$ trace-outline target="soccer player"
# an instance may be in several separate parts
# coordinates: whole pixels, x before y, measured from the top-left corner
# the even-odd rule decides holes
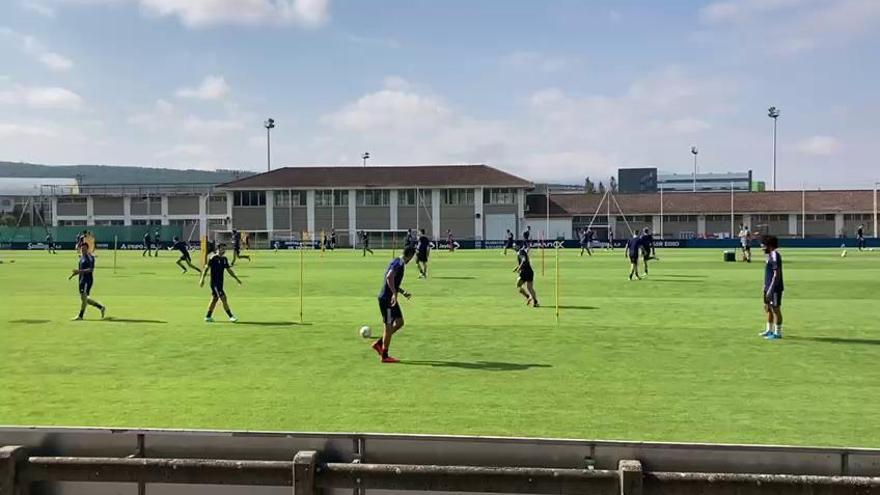
[[[531,305],[536,308],[540,306],[533,286],[534,276],[534,271],[530,263],[528,243],[524,240],[521,244],[518,253],[518,265],[513,271],[519,274],[516,286],[519,292],[526,300],[526,305]]]
[[[212,315],[218,300],[222,302],[223,307],[231,322],[236,322],[237,318],[233,314],[228,304],[227,297],[223,287],[224,283],[224,272],[228,272],[241,286],[241,281],[234,272],[225,255],[225,244],[222,243],[217,246],[217,252],[208,254],[208,260],[199,282],[200,287],[204,286],[206,275],[210,272],[211,276],[210,289],[211,287],[212,298],[205,317],[205,322],[214,322]]]
[[[582,257],[585,251],[589,256],[592,256],[591,243],[592,245],[592,233],[591,229],[587,228],[587,229],[582,230],[580,237],[581,250],[580,255]]]
[[[197,271],[200,269],[192,263],[187,243],[182,241],[177,237],[173,237],[174,245],[168,249],[170,250],[180,250],[181,256],[176,263],[183,271],[184,274],[188,271],[184,264]]]
[[[337,235],[335,229],[331,229],[330,240],[330,250],[334,250],[337,244]]]
[[[782,339],[782,329],[783,319],[781,310],[784,287],[782,258],[778,251],[778,238],[771,235],[764,235],[761,241],[762,250],[767,256],[765,267],[763,299],[764,303],[764,309],[767,315],[766,330],[759,335],[769,340],[775,340]]]
[[[397,296],[402,295],[409,300],[412,295],[400,286],[404,277],[405,266],[413,257],[416,253],[416,249],[410,245],[404,249],[401,256],[391,261],[386,270],[378,300],[384,326],[383,337],[377,340],[371,347],[380,355],[382,363],[399,363],[398,359],[390,356],[389,352],[392,336],[404,326],[404,320]]]
[[[741,228],[739,234],[741,248],[743,252],[743,261],[751,263],[751,250],[752,234],[747,226],[741,225]]]
[[[529,249],[530,245],[531,225],[530,227],[530,224],[523,233],[522,235],[526,246]]]
[[[652,259],[656,259],[656,255],[653,236],[649,228],[645,227],[640,237],[640,241],[645,275],[648,275],[648,261]]]
[[[449,252],[454,252],[455,248],[455,243],[453,234],[451,230],[452,229],[447,229],[447,243]]]
[[[143,240],[145,249],[142,254],[142,258],[144,256],[152,256],[152,249],[153,251],[152,242],[152,238],[150,235],[149,231],[144,234]]]
[[[857,235],[858,246],[858,250],[861,251],[866,247],[866,241],[864,235],[864,227],[861,223],[857,229],[856,235]]]
[[[367,251],[372,255],[375,253],[370,249],[369,244],[369,234],[363,230],[360,232],[360,236],[362,244],[363,255],[365,258]]]
[[[425,229],[421,229],[420,232],[416,247],[417,253],[417,265],[420,273],[419,278],[427,278],[427,269],[430,247],[430,241],[426,235]]]
[[[51,233],[47,233],[46,240],[46,246],[47,252],[53,254],[57,254],[55,248],[55,246]]]
[[[75,322],[83,319],[87,304],[96,307],[101,313],[101,317],[103,320],[107,307],[90,298],[90,291],[93,285],[93,274],[95,266],[95,258],[89,252],[89,245],[84,242],[79,245],[79,251],[80,255],[77,269],[73,269],[71,276],[78,275],[79,279],[79,291],[81,304],[79,312],[77,317],[73,318]]]
[[[86,232],[85,230],[80,233],[77,234],[75,244],[75,249],[77,253],[80,251],[80,248],[83,243],[84,245]]]
[[[237,230],[233,229],[232,232],[233,259],[230,266],[234,266],[234,265],[239,258],[246,259],[250,262],[250,256],[241,254],[241,235]]]
[[[608,248],[612,251],[614,251],[614,236],[613,227],[609,226],[608,229],[607,239],[608,241]]]
[[[155,256],[157,257],[162,246],[161,238],[161,234],[159,229],[156,229],[155,232],[154,236],[153,241],[155,245]]]
[[[634,276],[641,281],[641,278],[638,273],[638,266],[639,254],[641,247],[640,236],[636,232],[627,242],[625,251],[625,255],[629,258],[631,265],[631,271],[629,275],[629,279],[632,280]]]
[[[416,239],[412,229],[407,229],[404,248],[411,246],[415,246],[416,244]]]
[[[507,235],[503,251],[503,255],[506,256],[508,250],[510,250],[514,249],[514,236],[510,229],[507,229]]]

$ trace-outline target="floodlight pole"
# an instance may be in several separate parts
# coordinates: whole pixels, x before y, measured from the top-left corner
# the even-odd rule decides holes
[[[696,192],[697,188],[696,189],[697,175],[697,156],[699,151],[696,146],[691,146],[690,151],[693,155],[694,159],[693,185],[693,192]]]
[[[880,235],[878,235],[878,185],[880,185],[880,182],[875,182],[873,189],[873,232],[875,238],[880,238]]]
[[[271,171],[271,129],[275,128],[275,121],[272,117],[263,122],[267,132],[267,172]]]
[[[363,166],[365,169],[367,161],[370,157],[370,153],[368,152],[365,152],[362,154]]]
[[[545,236],[544,243],[549,235],[549,228],[550,222],[549,218],[550,206],[550,187],[549,182],[546,187],[546,217]]]
[[[662,183],[660,186],[660,238],[663,239],[664,237],[664,206],[663,202],[664,196],[664,189]]]
[[[771,106],[768,110],[768,117],[773,119],[773,144],[772,181],[773,191],[777,191],[777,121],[781,111],[776,106]]]
[[[731,209],[730,220],[730,224],[731,238],[735,237],[735,221],[734,198],[734,184],[732,181],[730,184],[730,201]]]

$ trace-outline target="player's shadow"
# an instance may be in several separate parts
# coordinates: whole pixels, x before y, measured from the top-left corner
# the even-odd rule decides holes
[[[786,336],[785,340],[808,341],[821,343],[844,344],[867,345],[880,345],[880,339],[855,338],[833,337],[827,337],[821,336],[817,337],[795,336]]]
[[[98,321],[104,322],[117,323],[142,323],[163,324],[167,324],[167,321],[162,320],[146,319],[119,318],[119,317],[107,317],[103,319]]]
[[[673,279],[667,278],[651,278],[650,276],[645,279],[650,280],[655,282],[674,283],[702,283],[702,280],[696,279],[679,279],[671,278]]]
[[[9,320],[9,323],[14,324],[41,324],[50,323],[50,320],[42,319],[21,319],[17,320]]]
[[[678,274],[665,274],[662,276],[672,278],[697,278],[702,279],[709,278],[705,275],[700,275]]]
[[[440,368],[453,368],[470,370],[491,371],[525,371],[534,368],[549,368],[553,366],[545,364],[521,363],[493,362],[489,361],[463,362],[451,361],[415,360],[400,361],[402,365],[425,366]]]
[[[430,278],[436,279],[449,280],[472,280],[476,278],[472,276],[434,276]]]
[[[561,305],[560,304],[559,309],[574,310],[595,310],[599,308],[591,306],[568,305]],[[552,306],[544,306],[547,308],[552,308]]]
[[[237,326],[243,325],[248,326],[260,326],[271,327],[294,326],[310,326],[313,324],[305,322],[283,321],[239,321],[234,323]]]

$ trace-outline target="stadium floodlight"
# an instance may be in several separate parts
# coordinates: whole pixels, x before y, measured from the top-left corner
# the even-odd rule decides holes
[[[366,163],[367,161],[370,157],[370,153],[368,152],[364,152],[361,157],[363,161],[363,166],[366,167]]]
[[[768,117],[773,118],[773,140],[772,183],[773,190],[776,191],[777,187],[777,121],[781,111],[775,106],[768,107]]]
[[[697,156],[699,152],[697,146],[691,146],[690,151],[694,157],[694,161],[693,184],[693,192],[696,192],[697,170]]]
[[[270,135],[271,129],[275,128],[275,121],[273,118],[269,118],[264,122],[264,126],[267,131],[267,172],[271,170],[271,142]]]

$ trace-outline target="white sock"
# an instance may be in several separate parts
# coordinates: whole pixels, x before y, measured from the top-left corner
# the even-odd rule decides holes
[[[781,334],[782,332],[782,326],[781,324],[777,324],[776,326],[775,324],[775,333],[777,334]]]
[[[768,323],[770,322],[766,323],[766,332],[771,332],[772,329],[771,324],[772,323]]]

